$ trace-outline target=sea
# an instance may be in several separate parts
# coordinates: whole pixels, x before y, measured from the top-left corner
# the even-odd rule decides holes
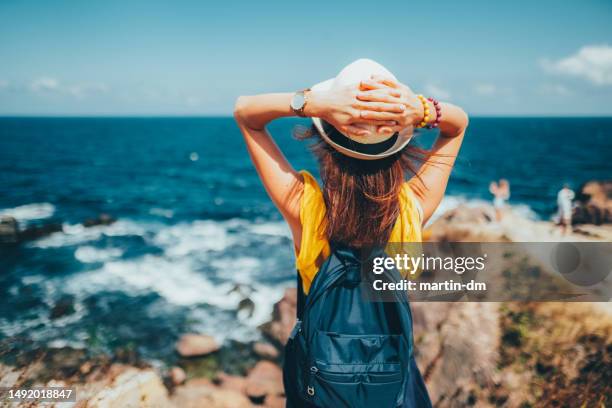
[[[270,318],[273,305],[287,288],[295,285],[294,255],[289,230],[267,196],[252,165],[237,126],[230,117],[129,117],[54,118],[0,117],[0,215],[15,216],[21,228],[60,222],[64,230],[20,245],[0,246],[0,342],[24,349],[47,347],[75,347],[103,353],[129,346],[151,361],[166,363],[174,358],[174,343],[185,332],[209,333],[224,342],[258,340],[258,326]],[[488,191],[489,181],[505,177],[511,184],[510,205],[527,217],[550,219],[556,210],[556,194],[565,182],[577,189],[586,181],[612,178],[612,118],[476,118],[472,120],[438,214],[461,204],[474,205],[492,200]],[[286,119],[271,124],[269,130],[295,169],[306,169],[318,176],[317,166],[306,143],[292,137],[296,127],[309,125],[303,119]],[[118,219],[112,225],[85,228],[80,223],[104,213]],[[415,144],[427,148],[437,136],[433,130],[414,139]],[[52,316],[51,309],[68,300],[70,311],[58,317]]]

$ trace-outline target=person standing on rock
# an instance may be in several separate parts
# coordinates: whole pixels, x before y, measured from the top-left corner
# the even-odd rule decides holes
[[[573,200],[575,197],[574,191],[570,189],[569,185],[566,183],[561,190],[557,193],[557,199],[559,222],[561,229],[562,234],[565,235],[571,230],[572,226],[572,222]]]
[[[431,217],[443,198],[451,171],[463,140],[468,121],[467,115],[458,107],[416,94],[377,62],[362,58],[347,66],[334,78],[302,91],[238,97],[234,114],[254,165],[267,192],[289,225],[293,238],[298,276],[298,323],[308,320],[313,308],[301,310],[307,316],[300,316],[300,305],[309,304],[329,276],[329,264],[341,259],[340,252],[349,260],[353,253],[391,242],[420,242],[423,224]],[[336,364],[328,365],[326,374],[321,360],[313,359],[314,365],[302,371],[285,357],[285,386],[288,407],[334,406],[339,407],[430,407],[431,403],[423,380],[415,363],[411,347],[399,351],[399,361],[409,361],[396,373],[375,371],[392,369],[398,363],[373,365],[360,360],[363,349],[380,347],[390,336],[362,337],[348,330],[343,333],[319,332],[323,353],[337,347],[342,353],[329,357]],[[297,136],[315,140],[312,150],[318,160],[322,187],[308,171],[295,171],[265,127],[272,121],[289,116],[310,117],[313,127]],[[366,302],[341,303],[322,318],[346,321],[329,323],[349,325],[355,333],[371,321],[346,318],[338,314],[343,310],[360,311]],[[411,138],[427,128],[439,128],[439,135],[430,152],[408,145]],[[399,385],[401,389],[391,396],[385,391]],[[385,357],[381,354],[365,353],[362,358]],[[412,324],[405,334],[412,344]],[[345,360],[348,353],[354,360],[341,364],[336,360]],[[293,336],[300,336],[301,328],[296,325]],[[302,348],[315,349],[316,344],[304,344]],[[415,158],[421,161],[421,167],[414,166]],[[346,371],[355,370],[353,375]]]
[[[489,188],[490,193],[494,196],[493,204],[495,211],[496,222],[501,222],[503,215],[503,210],[510,195],[510,187],[509,182],[505,179],[500,179],[498,183],[494,181],[491,182]]]

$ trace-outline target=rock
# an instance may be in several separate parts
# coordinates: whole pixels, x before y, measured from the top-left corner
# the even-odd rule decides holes
[[[26,241],[38,239],[49,235],[53,233],[62,231],[62,225],[58,223],[53,223],[49,224],[44,224],[46,225],[28,227],[19,233],[19,241]]]
[[[245,393],[255,402],[260,401],[259,403],[263,402],[266,396],[271,395],[284,395],[284,389],[282,379],[282,371],[280,367],[273,363],[268,361],[259,361],[249,373],[246,384]]]
[[[248,408],[253,406],[247,397],[242,393],[238,391],[230,389],[217,387],[211,384],[197,383],[190,381],[184,386],[178,387],[174,395],[171,400],[174,406],[184,408],[199,408],[203,407],[210,408]]]
[[[238,314],[244,318],[249,318],[253,316],[254,311],[255,307],[255,303],[249,298],[248,297],[241,300],[238,305]]]
[[[17,222],[14,217],[6,216],[2,216],[0,219],[0,244],[13,244],[19,242],[19,227]]]
[[[234,390],[239,392],[244,393],[246,386],[247,381],[245,377],[230,375],[224,372],[218,372],[213,382],[222,388]]]
[[[130,368],[112,380],[110,384],[104,388],[88,400],[86,406],[90,408],[138,407],[170,407],[167,392],[160,378],[154,370],[142,370]]]
[[[86,227],[90,227],[102,225],[109,225],[115,222],[117,220],[116,219],[107,214],[102,213],[98,217],[90,219],[88,219],[83,222],[83,226]]]
[[[185,371],[181,368],[177,366],[170,368],[169,374],[169,378],[172,384],[176,386],[180,385],[184,383],[187,377]]]
[[[208,355],[219,350],[221,347],[213,337],[208,335],[190,333],[182,336],[176,345],[176,349],[180,356],[185,357],[192,357]]]
[[[491,215],[494,212],[491,206],[486,205],[475,207],[461,205],[446,212],[428,227],[424,232],[424,239],[428,241],[439,242],[483,242],[506,241],[508,240],[496,226]]]
[[[262,358],[272,360],[276,360],[279,356],[279,351],[276,347],[269,343],[260,342],[256,342],[253,346],[253,350],[256,354]]]
[[[415,353],[417,361],[428,388],[434,406],[447,406],[448,401],[460,402],[460,406],[468,405],[473,390],[491,389],[497,366],[500,334],[498,304],[487,302],[465,302],[449,303],[415,302],[410,305],[413,313],[413,332],[415,340]]]
[[[286,406],[286,399],[285,397],[270,395],[272,396],[267,396],[265,400],[264,406],[268,408],[285,408]]]
[[[271,321],[260,326],[260,328],[264,334],[279,345],[283,347],[286,343],[296,321],[297,297],[297,290],[294,288],[289,288],[285,290],[283,298],[274,305],[272,317]]]
[[[597,225],[609,223],[612,223],[612,181],[591,181],[584,184],[577,195],[576,200],[576,206],[573,215],[573,223],[580,224],[593,224]]]
[[[50,312],[50,319],[56,319],[64,316],[69,315],[75,312],[74,301],[74,297],[70,295],[65,295],[60,297],[52,308]]]

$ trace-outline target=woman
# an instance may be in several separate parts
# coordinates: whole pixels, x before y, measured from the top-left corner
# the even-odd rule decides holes
[[[391,242],[421,242],[421,227],[431,216],[441,201],[468,122],[466,114],[458,107],[417,96],[407,86],[400,83],[385,68],[370,60],[359,60],[347,66],[334,80],[325,81],[306,91],[239,97],[235,109],[235,117],[244,137],[250,156],[269,195],[289,225],[293,238],[301,294],[307,295],[322,264],[330,255],[332,245],[340,244],[353,248],[366,248]],[[320,139],[313,149],[319,161],[323,189],[307,171],[296,171],[286,159],[266,129],[267,124],[278,118],[298,115],[313,118],[313,136]],[[440,134],[418,171],[412,171],[411,160],[419,152],[407,145],[414,128],[439,126]],[[403,406],[431,406],[418,369],[403,401]],[[288,406],[310,406],[305,402],[288,399]],[[343,406],[365,406],[365,401],[354,401]]]
[[[499,184],[494,181],[491,182],[489,188],[490,193],[494,196],[493,204],[495,211],[496,222],[501,222],[504,208],[507,200],[510,198],[510,187],[509,182],[505,179],[500,179]]]

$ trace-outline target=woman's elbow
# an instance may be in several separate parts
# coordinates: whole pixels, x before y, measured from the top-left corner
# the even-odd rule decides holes
[[[238,123],[243,121],[246,107],[246,101],[247,97],[245,96],[239,96],[236,100],[235,104],[234,105],[234,110],[233,114],[235,119]]]

